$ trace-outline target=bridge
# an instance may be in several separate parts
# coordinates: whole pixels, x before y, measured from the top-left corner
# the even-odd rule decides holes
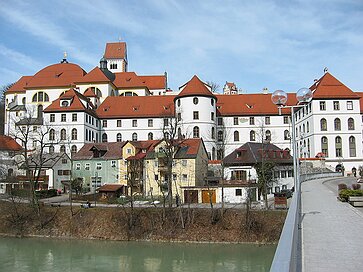
[[[322,175],[321,176],[303,177],[299,177],[302,181],[301,190],[301,214],[299,213],[297,192],[294,194],[270,271],[277,272],[297,271],[312,272],[317,271],[321,272],[344,271],[363,271],[363,259],[361,255],[363,248],[363,208],[356,208],[347,203],[341,202],[337,200],[337,190],[339,182],[349,184],[356,183],[356,178],[349,177],[333,176],[329,177]]]

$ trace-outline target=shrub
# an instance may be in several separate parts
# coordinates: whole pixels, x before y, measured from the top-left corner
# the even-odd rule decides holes
[[[340,183],[342,184],[338,184],[338,189],[339,191],[345,189],[347,189],[348,188],[346,184],[344,183]]]
[[[361,188],[361,184],[352,184],[352,189],[355,190],[359,190]]]
[[[340,191],[339,192],[339,196],[341,200],[347,202],[349,198],[349,196],[363,196],[363,191],[361,190],[354,190],[348,189],[344,189]]]
[[[39,198],[48,198],[52,197],[57,196],[57,189],[50,189],[48,190],[44,190],[36,191],[36,196]]]

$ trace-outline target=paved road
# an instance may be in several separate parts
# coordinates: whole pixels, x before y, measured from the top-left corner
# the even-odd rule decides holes
[[[363,214],[349,204],[338,201],[336,197],[337,184],[343,182],[353,182],[352,178],[340,178],[338,179],[305,181],[302,185],[302,211],[303,215],[302,224],[302,250],[303,258],[302,263],[303,267],[303,271],[309,272],[320,271],[318,272],[347,271],[363,271],[363,261],[361,254],[363,247],[363,238],[362,234],[363,226]]]

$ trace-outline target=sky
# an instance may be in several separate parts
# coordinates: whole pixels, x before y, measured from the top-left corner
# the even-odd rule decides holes
[[[0,0],[0,86],[17,81],[22,75],[32,75],[46,66],[60,62],[66,50],[68,57],[68,61],[79,65],[87,72],[98,66],[107,42],[116,42],[120,40],[127,42],[129,70],[141,75],[148,75],[168,73],[168,84],[171,89],[176,90],[195,75],[205,82],[213,82],[219,85],[221,91],[226,81],[235,83],[242,93],[259,93],[265,86],[270,92],[279,89],[289,92],[294,92],[303,87],[309,87],[314,81],[322,76],[324,68],[354,91],[363,91],[363,0],[277,0],[273,1],[215,0],[139,0],[135,1],[121,0],[86,1],[82,0],[42,1]]]

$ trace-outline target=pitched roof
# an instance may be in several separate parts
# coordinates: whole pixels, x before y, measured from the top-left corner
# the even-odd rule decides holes
[[[139,87],[143,88],[147,87],[145,80],[141,80],[139,76],[137,76],[135,72],[121,72],[119,73],[115,73],[115,80],[113,81],[114,85],[118,88],[135,88]]]
[[[151,75],[147,76],[139,76],[140,80],[144,83],[145,83],[147,87],[151,90],[156,89],[165,89],[166,87],[166,76],[164,75]]]
[[[271,115],[277,115],[279,114],[277,106],[271,101],[271,95],[267,94],[241,94],[237,95],[217,95],[217,110],[221,116],[248,116]],[[288,105],[295,105],[297,102],[296,95],[292,93],[288,93]],[[285,115],[286,114],[290,114],[290,108],[283,108],[281,112]]]
[[[4,135],[0,135],[0,151],[18,151],[22,150],[21,144],[20,146],[16,141],[16,140],[9,136]]]
[[[54,112],[81,111],[85,111],[90,114],[96,117],[97,117],[93,104],[89,101],[89,99],[77,91],[75,89],[71,88],[60,96],[60,97],[52,102],[48,107],[44,109],[44,112]],[[67,107],[61,106],[61,105],[60,101],[63,99],[71,99],[71,103]]]
[[[215,99],[215,96],[206,86],[195,74],[189,82],[180,87],[181,91],[176,97],[196,96],[194,95],[203,96],[214,97]]]
[[[69,158],[69,156],[65,153],[44,153],[40,156],[39,154],[32,155],[28,158],[30,158],[29,163],[29,167],[33,168],[39,168],[40,165],[41,167],[42,168],[53,168],[53,167],[61,158],[65,157]]]
[[[59,64],[54,64],[46,67],[41,70],[34,75],[29,81],[25,88],[48,87],[59,87],[70,86],[83,77],[86,73],[79,65],[71,63],[57,63]]]
[[[94,143],[88,143],[83,146],[77,153],[73,155],[72,159],[77,160],[88,160],[93,159],[100,160],[121,159],[122,157],[122,150],[123,146],[128,142],[122,141],[124,142],[116,142]],[[104,151],[104,154],[102,156],[94,158],[94,150],[96,149],[99,151]]]
[[[253,165],[257,163],[262,161],[262,155],[264,154],[265,158],[278,164],[292,164],[292,157],[289,150],[283,150],[273,144],[248,142],[236,149],[231,153],[224,158],[223,161],[226,166],[237,165]]]
[[[180,145],[174,157],[178,159],[187,158],[194,158],[197,156],[199,149],[203,144],[203,142],[201,138],[189,138],[191,139],[186,139],[181,141]]]
[[[313,91],[313,99],[320,99],[347,98],[349,99],[358,98],[360,97],[349,88],[341,82],[328,72],[327,72],[309,88]]]
[[[114,58],[115,59],[126,59],[126,43],[124,42],[116,42],[114,43],[107,43],[106,46],[104,56],[105,58],[110,59]]]
[[[76,82],[79,83],[92,83],[99,82],[97,83],[104,82],[110,82],[110,80],[103,72],[99,67],[96,67],[93,69],[87,74],[83,77],[77,80]]]
[[[99,192],[115,192],[122,189],[123,186],[124,188],[124,185],[120,184],[106,184],[104,185],[103,185],[99,188],[98,189]]]
[[[145,118],[158,117],[169,117],[174,116],[174,107],[173,96],[119,96],[117,97],[107,97],[97,110],[97,115],[101,118],[131,118],[136,117],[140,118],[145,117]]]
[[[32,76],[22,76],[19,80],[6,91],[6,94],[13,93],[25,92],[25,87],[29,84],[27,83],[31,80]]]
[[[363,92],[356,92],[356,93],[360,98],[360,113],[363,114]]]

